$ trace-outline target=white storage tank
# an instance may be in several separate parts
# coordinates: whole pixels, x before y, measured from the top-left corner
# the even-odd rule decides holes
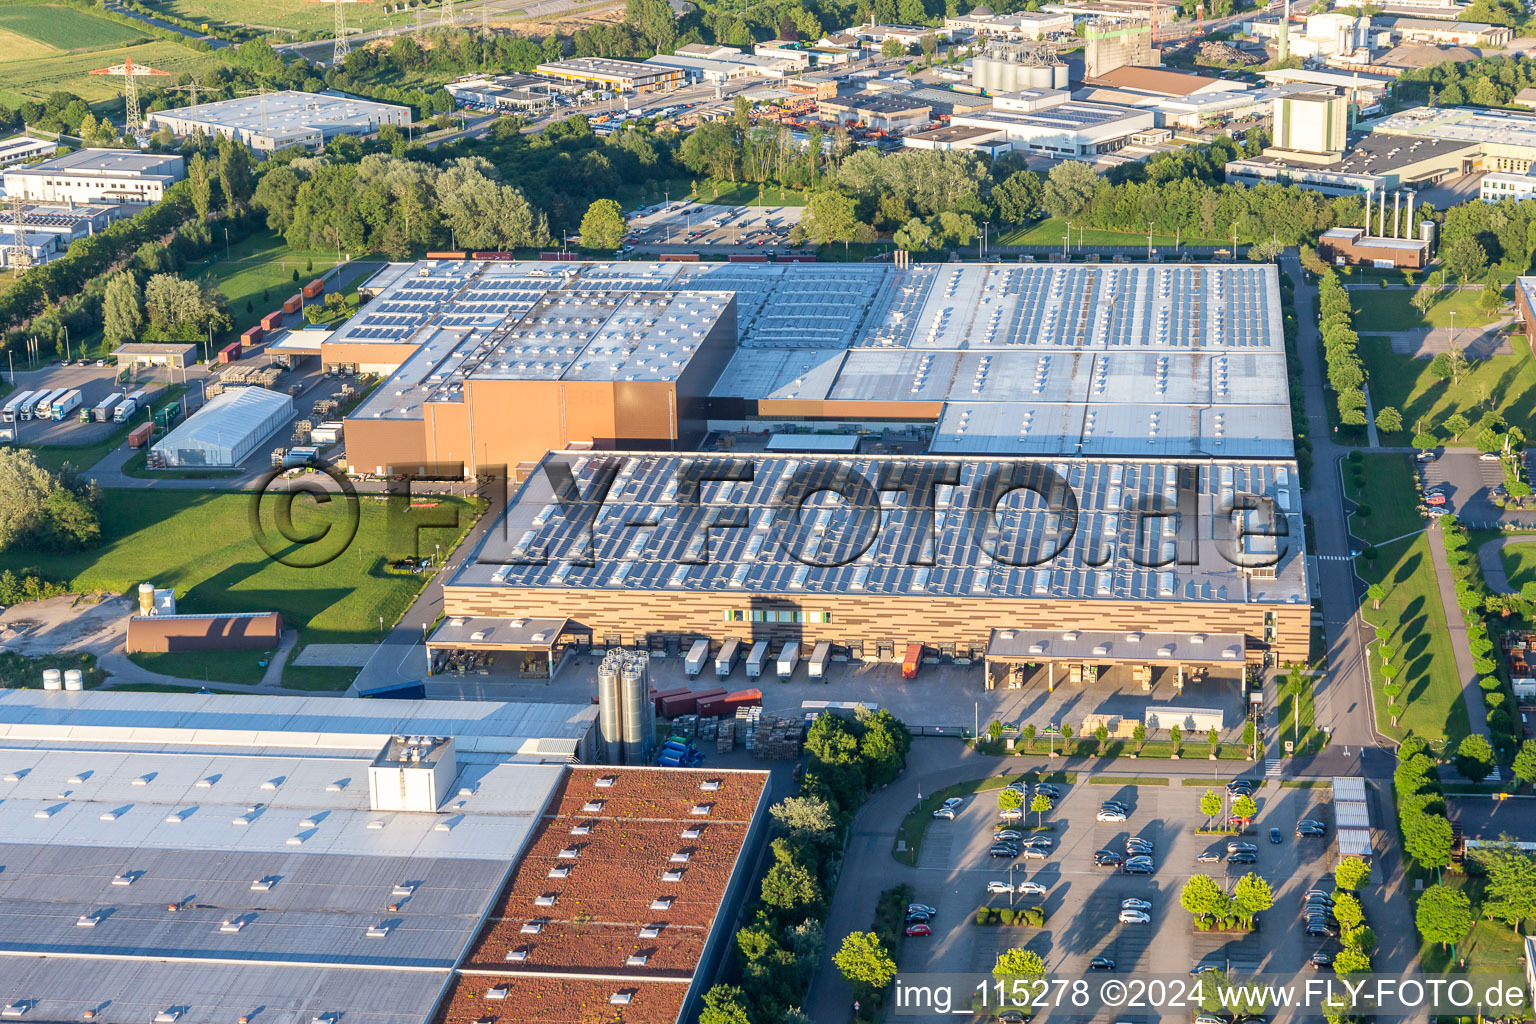
[[[152,583],[145,582],[138,585],[139,616],[152,616],[155,611],[155,589]]]
[[[80,691],[84,689],[83,682],[83,672],[78,669],[69,669],[64,672],[63,683],[63,689],[67,691]]]
[[[58,669],[45,669],[43,673],[43,686],[44,690],[51,690],[55,691],[62,690],[63,686],[62,679],[62,672]]]

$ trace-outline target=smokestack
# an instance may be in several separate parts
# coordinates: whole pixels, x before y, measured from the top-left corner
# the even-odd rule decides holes
[[[1278,40],[1278,60],[1283,61],[1288,60],[1289,50],[1289,43],[1288,39],[1289,31],[1290,0],[1285,0],[1284,7]]]
[[[1385,237],[1385,187],[1383,187],[1382,195],[1378,203],[1378,211],[1377,216],[1378,222],[1377,233],[1377,237]]]
[[[1392,236],[1394,238],[1400,237],[1400,210],[1401,192],[1394,192],[1394,224]]]
[[[1413,190],[1409,190],[1408,194],[1406,212],[1404,223],[1404,233],[1402,237],[1407,238],[1412,236],[1413,228],[1413,209],[1415,194]]]
[[[1371,226],[1371,218],[1372,202],[1374,194],[1374,189],[1372,188],[1367,191],[1365,199],[1365,210],[1364,227],[1366,236],[1370,234]]]

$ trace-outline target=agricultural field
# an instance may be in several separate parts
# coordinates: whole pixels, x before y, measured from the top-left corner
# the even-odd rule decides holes
[[[42,53],[82,51],[124,46],[149,37],[148,33],[68,7],[44,4],[0,5],[0,30],[23,38],[43,47]],[[0,51],[9,57],[42,54],[0,47]]]
[[[215,52],[201,53],[169,41],[157,41],[131,46],[76,53],[66,53],[11,59],[0,38],[0,101],[14,107],[26,100],[42,100],[55,91],[69,91],[120,121],[123,115],[122,81],[108,76],[90,76],[90,70],[121,62],[126,58],[174,74],[189,72],[196,74],[224,62]],[[111,28],[117,28],[112,22],[102,22]]]
[[[213,28],[223,26],[252,28],[260,31],[302,33],[318,32],[329,33],[334,25],[334,7],[329,3],[318,0],[181,0],[148,0],[146,7]],[[344,13],[348,27],[357,30],[368,30],[386,27],[391,18],[383,13],[383,3],[348,1]],[[409,16],[402,12],[395,19],[403,25]]]

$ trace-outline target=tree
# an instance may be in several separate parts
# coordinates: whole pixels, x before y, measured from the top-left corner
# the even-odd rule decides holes
[[[837,241],[851,242],[857,222],[854,200],[835,188],[822,188],[813,193],[805,214],[802,219],[802,225],[807,235],[819,244],[826,244]]]
[[[99,493],[94,485],[78,480],[69,466],[57,474],[38,465],[30,449],[0,448],[0,551],[21,545],[53,551],[79,550],[100,543],[100,531],[98,513]]]
[[[581,221],[580,228],[582,246],[587,249],[617,249],[622,242],[627,228],[621,207],[613,199],[597,199],[589,205]]]
[[[1257,874],[1250,872],[1241,877],[1233,888],[1233,903],[1245,918],[1251,921],[1256,914],[1272,907],[1274,902],[1273,892],[1268,882]]]
[[[1006,788],[999,791],[997,799],[997,805],[1000,810],[1015,810],[1022,807],[1023,799],[1022,794],[1016,789]]]
[[[1401,414],[1398,410],[1392,407],[1384,407],[1377,413],[1375,422],[1378,430],[1389,433],[1395,433],[1403,430],[1403,422]]]
[[[1459,439],[1460,435],[1470,428],[1471,424],[1466,417],[1459,413],[1454,413],[1446,419],[1442,425],[1451,434],[1454,439]]]
[[[1493,766],[1494,758],[1493,749],[1487,738],[1476,733],[1465,736],[1458,746],[1455,763],[1458,772],[1473,782],[1480,782],[1490,774]]]
[[[999,953],[993,972],[995,978],[1030,977],[1044,975],[1046,968],[1045,962],[1039,954],[1031,950],[1022,948],[1012,948]]]
[[[1536,740],[1525,740],[1515,755],[1512,765],[1513,772],[1517,778],[1529,784],[1536,781]]]
[[[1252,819],[1257,813],[1256,803],[1250,795],[1242,794],[1233,802],[1232,809],[1233,815],[1240,818]]]
[[[1509,923],[1519,935],[1522,922],[1536,916],[1536,859],[1516,846],[1504,836],[1498,844],[1478,849],[1477,857],[1484,867],[1486,878],[1481,909],[1485,915]]]
[[[761,895],[764,903],[779,910],[794,910],[798,908],[820,906],[822,896],[818,883],[809,869],[793,856],[781,853],[779,845],[783,840],[775,840],[775,855],[778,859],[765,875],[761,888]]]
[[[1371,872],[1370,865],[1358,857],[1348,857],[1340,860],[1334,869],[1336,889],[1347,891],[1355,891],[1362,887],[1369,879]]]
[[[1043,197],[1043,188],[1038,174],[1028,170],[1015,172],[993,189],[991,197],[1003,222],[1008,224],[1021,225],[1033,220],[1040,208]]]
[[[1139,750],[1145,742],[1147,735],[1147,731],[1144,722],[1137,722],[1134,727],[1132,737]]]
[[[1284,245],[1276,239],[1270,238],[1253,243],[1248,250],[1248,260],[1260,263],[1274,262],[1284,250]]]
[[[1052,805],[1050,798],[1045,795],[1040,793],[1036,793],[1031,802],[1031,810],[1037,814],[1037,827],[1042,826],[1043,813],[1051,809]]]
[[[1224,917],[1231,903],[1225,891],[1211,877],[1201,874],[1195,874],[1190,877],[1180,893],[1180,904],[1185,910],[1198,917]]]
[[[715,985],[706,992],[703,1001],[703,1006],[699,1018],[699,1024],[752,1024],[746,1003],[745,993],[739,986],[727,985]]]
[[[1334,955],[1333,966],[1336,974],[1341,975],[1368,973],[1372,966],[1370,959],[1365,953],[1351,948],[1342,948]]]
[[[1482,276],[1488,265],[1488,254],[1481,244],[1472,235],[1458,235],[1447,243],[1442,249],[1441,255],[1446,268],[1464,282],[1469,283]]]
[[[1403,819],[1403,849],[1424,867],[1444,867],[1450,863],[1452,840],[1452,830],[1449,822],[1442,814],[1422,813]]]
[[[105,343],[113,346],[136,341],[143,324],[142,300],[137,280],[131,272],[124,270],[115,275],[108,281],[103,297],[103,330]]]
[[[1364,922],[1363,911],[1359,897],[1351,892],[1336,892],[1334,897],[1335,901],[1333,909],[1334,915],[1343,929],[1347,933],[1360,926]]]
[[[220,186],[228,206],[237,207],[242,205],[252,196],[251,167],[249,153],[243,143],[221,135],[218,142],[218,173]]]
[[[1069,160],[1056,164],[1048,174],[1042,193],[1042,204],[1051,217],[1068,218],[1076,216],[1086,209],[1103,180],[1090,164]]]
[[[854,932],[846,936],[839,950],[833,957],[834,964],[846,980],[855,985],[861,985],[872,991],[881,991],[891,982],[897,971],[896,964],[874,932]]]
[[[1170,739],[1177,749],[1181,743],[1183,736],[1183,730],[1177,724],[1169,728]]]
[[[207,160],[202,153],[198,151],[188,163],[187,177],[190,187],[191,198],[199,220],[206,221],[210,212],[212,200],[212,178],[211,169]]]
[[[894,59],[903,55],[904,49],[900,41],[894,37],[887,37],[882,44],[880,53],[884,59]]]
[[[826,843],[833,839],[836,828],[835,814],[825,800],[813,795],[787,797],[770,807],[770,815],[794,837],[815,843]]]
[[[1472,923],[1470,899],[1462,889],[1435,884],[1425,889],[1419,897],[1415,913],[1416,923],[1422,937],[1426,940],[1440,943],[1442,947],[1460,940],[1470,930]]]
[[[1430,450],[1437,447],[1439,443],[1438,439],[1432,434],[1425,432],[1419,432],[1414,435],[1411,443],[1414,448],[1422,452]]]
[[[1199,810],[1206,817],[1208,827],[1211,820],[1222,813],[1223,803],[1221,796],[1213,790],[1207,790],[1199,799]]]
[[[1021,737],[1025,742],[1027,749],[1032,749],[1037,733],[1036,727],[1032,723],[1025,725],[1021,731]]]

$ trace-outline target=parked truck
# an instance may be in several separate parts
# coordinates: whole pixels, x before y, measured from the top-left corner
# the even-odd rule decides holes
[[[723,679],[728,678],[732,673],[742,646],[741,642],[735,639],[729,639],[725,641],[715,659],[715,672],[718,678]]]
[[[113,410],[125,398],[125,394],[121,392],[114,392],[97,404],[92,410],[92,419],[97,422],[109,422],[112,418]]]
[[[17,417],[21,422],[35,418],[36,408],[47,395],[52,393],[47,390],[39,390],[33,392],[19,404],[17,411]]]
[[[44,391],[34,407],[32,413],[32,417],[39,420],[51,419],[52,413],[52,403],[56,400],[62,398],[68,389],[58,388]]]
[[[0,422],[13,423],[18,420],[20,407],[36,393],[31,390],[27,390],[19,393],[7,401],[3,408],[0,408]]]
[[[688,678],[696,678],[701,674],[709,658],[709,642],[703,638],[694,642],[689,651],[685,661],[685,673]]]
[[[831,643],[826,641],[821,641],[816,644],[807,666],[809,679],[820,680],[825,679],[825,671],[831,655]]]
[[[148,400],[148,392],[141,389],[130,394],[113,409],[113,422],[128,422],[142,405],[146,404]]]
[[[787,680],[792,677],[800,659],[800,643],[796,641],[790,641],[783,646],[777,662],[777,675],[780,680]]]
[[[51,405],[51,418],[56,421],[62,421],[71,413],[82,405],[83,397],[80,391],[76,389],[68,390],[62,397],[54,399]]]
[[[745,667],[746,676],[750,679],[760,678],[769,658],[769,646],[768,641],[762,640],[755,642],[748,656]]]

